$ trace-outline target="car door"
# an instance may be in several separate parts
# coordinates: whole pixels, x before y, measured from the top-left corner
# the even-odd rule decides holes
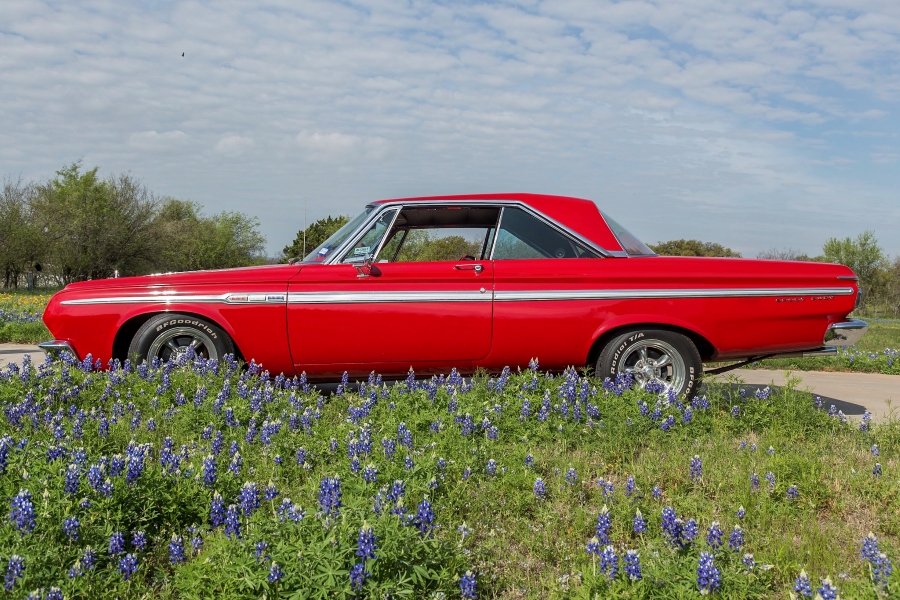
[[[369,270],[361,264],[366,255],[379,252],[384,235],[367,233],[351,244],[338,264],[306,265],[288,284],[288,332],[293,360],[299,371],[307,365],[335,364],[348,365],[398,363],[409,363],[471,361],[487,356],[491,348],[493,268],[489,260],[391,262],[377,257]],[[390,208],[379,219],[386,227],[397,211]]]

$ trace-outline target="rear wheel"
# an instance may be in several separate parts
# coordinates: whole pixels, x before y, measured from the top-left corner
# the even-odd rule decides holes
[[[176,360],[191,349],[196,355],[209,359],[219,360],[227,354],[234,353],[234,346],[232,340],[220,327],[205,319],[183,314],[172,313],[158,315],[148,320],[137,332],[131,342],[128,352],[129,357],[138,356],[138,361],[151,360],[155,357],[164,362],[172,359]]]
[[[603,349],[597,362],[595,372],[601,377],[615,379],[617,375],[631,374],[636,384],[643,388],[648,384],[662,393],[666,393],[671,389],[679,396],[690,399],[696,394],[702,367],[702,361],[696,347],[688,337],[671,331],[647,329],[629,331],[611,340]]]

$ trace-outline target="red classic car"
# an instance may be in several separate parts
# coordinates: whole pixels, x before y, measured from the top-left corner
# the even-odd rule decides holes
[[[704,362],[742,360],[801,353],[834,354],[835,346],[852,344],[868,329],[864,322],[846,319],[859,299],[858,278],[842,265],[727,258],[659,257],[589,200],[517,193],[399,199],[374,202],[304,259],[281,265],[88,281],[71,284],[53,297],[42,318],[56,339],[41,345],[47,351],[67,350],[80,357],[166,360],[189,349],[210,359],[232,353],[291,376],[305,371],[311,380],[364,376],[373,370],[387,376],[404,376],[410,367],[423,374],[526,366],[534,356],[546,370],[560,370],[570,365],[593,367],[599,377],[630,373],[639,384],[655,382],[686,396],[694,395]]]

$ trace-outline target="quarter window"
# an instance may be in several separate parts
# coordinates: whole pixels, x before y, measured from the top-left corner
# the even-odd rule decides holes
[[[541,220],[521,209],[513,207],[504,207],[493,255],[494,260],[558,258],[598,258],[597,254],[580,243],[552,227]]]

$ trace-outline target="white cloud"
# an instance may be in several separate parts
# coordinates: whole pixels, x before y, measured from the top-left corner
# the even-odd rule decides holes
[[[221,138],[212,148],[218,153],[230,156],[238,156],[249,150],[255,146],[253,138],[236,135],[229,135]]]
[[[132,134],[129,136],[128,145],[139,150],[161,150],[171,148],[180,144],[186,140],[187,136],[184,132],[177,130],[160,133],[152,130]]]

